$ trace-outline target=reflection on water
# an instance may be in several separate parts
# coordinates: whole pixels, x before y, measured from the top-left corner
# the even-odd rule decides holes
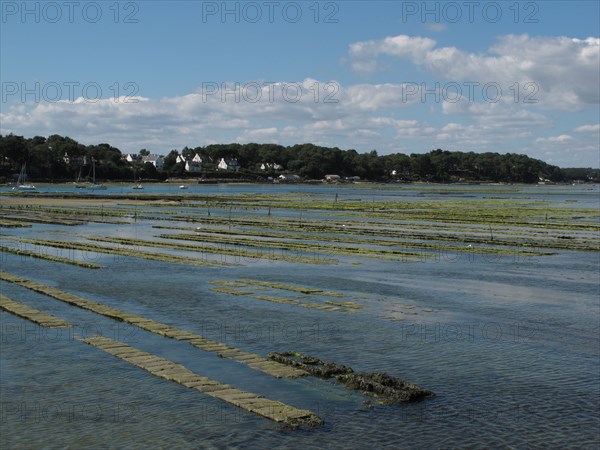
[[[409,263],[363,259],[359,266],[343,263],[331,267],[260,260],[229,268],[194,267],[107,255],[98,256],[105,269],[94,271],[43,261],[2,254],[2,269],[118,308],[188,330],[254,353],[295,350],[352,366],[357,370],[384,371],[435,391],[438,396],[418,404],[383,406],[362,395],[319,379],[279,380],[182,343],[156,336],[1,281],[1,293],[74,323],[74,330],[46,330],[1,311],[1,447],[6,448],[165,448],[283,447],[356,448],[389,446],[395,448],[470,447],[597,447],[599,440],[599,319],[598,252],[562,252],[553,256],[517,261],[508,257],[493,261],[467,258]],[[77,341],[75,337],[96,334],[114,338],[184,365],[203,375],[317,413],[327,424],[315,430],[289,430],[190,389],[166,381]],[[210,291],[211,280],[250,278],[338,291],[365,307],[355,315],[296,307]],[[154,232],[146,223],[133,229],[98,223],[76,228],[76,232],[89,235],[131,233],[137,238],[149,238]],[[404,192],[345,188],[350,196],[400,195]],[[15,233],[25,236],[41,235],[61,227],[41,224]],[[257,187],[213,187],[209,189],[246,192]],[[533,187],[520,189],[516,196],[540,196]],[[330,188],[285,187],[294,191],[323,192]],[[568,195],[579,202],[591,202],[580,187],[581,197]]]

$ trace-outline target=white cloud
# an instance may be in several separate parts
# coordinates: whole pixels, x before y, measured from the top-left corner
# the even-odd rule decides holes
[[[2,112],[0,132],[33,135],[63,134],[88,143],[109,142],[131,151],[154,144],[154,150],[161,152],[156,143],[164,142],[166,147],[196,145],[223,140],[264,141],[288,137],[298,140],[312,139],[335,144],[334,139],[347,140],[351,133],[360,129],[361,136],[369,135],[364,125],[379,126],[370,122],[370,113],[406,106],[416,101],[402,101],[403,86],[397,84],[353,85],[345,87],[336,82],[321,82],[311,78],[299,83],[273,83],[263,87],[261,98],[255,102],[256,90],[249,94],[241,84],[238,98],[233,95],[221,96],[219,91],[212,95],[203,95],[201,91],[175,97],[158,99],[134,98],[128,102],[105,99],[91,102],[81,98],[71,102],[16,104]],[[402,120],[388,125],[394,129],[404,126]]]
[[[600,39],[592,37],[585,39],[574,39],[566,37],[532,37],[525,35],[508,35],[499,37],[496,45],[490,47],[486,53],[467,52],[454,47],[436,47],[437,43],[433,39],[403,35],[376,40],[357,42],[350,45],[349,55],[353,69],[364,74],[377,70],[379,56],[386,55],[395,57],[423,68],[433,75],[449,81],[460,82],[499,83],[504,90],[520,91],[519,101],[528,95],[539,100],[538,107],[557,110],[578,110],[589,104],[600,104]],[[531,82],[535,85],[525,85]]]
[[[278,142],[275,140],[279,130],[275,127],[269,127],[271,128],[266,128],[246,130],[241,135],[236,138],[236,141],[243,143],[254,142]]]
[[[386,84],[358,84],[350,86],[343,92],[343,103],[346,107],[361,109],[367,111],[375,111],[386,108],[398,108],[408,106],[420,102],[420,95],[409,95],[411,91],[406,83],[398,84],[384,83]]]
[[[553,133],[553,119],[505,99],[496,103],[460,101],[454,103],[442,102],[439,114],[428,115],[419,98],[403,101],[403,85],[389,83],[344,85],[335,83],[335,102],[325,102],[326,84],[310,78],[298,84],[303,94],[296,103],[277,94],[272,100],[266,95],[257,103],[227,97],[224,102],[219,95],[204,97],[200,91],[176,97],[159,99],[139,98],[134,104],[107,98],[93,103],[83,99],[73,102],[65,102],[12,105],[0,114],[0,134],[14,133],[27,136],[59,134],[69,136],[85,144],[108,142],[126,152],[147,148],[151,151],[164,154],[173,148],[231,142],[272,142],[288,145],[307,142],[323,145],[367,151],[375,148],[382,154],[399,151],[408,153],[428,151],[433,148],[467,151],[523,152],[559,165],[573,165],[576,160],[569,152],[578,152],[583,165],[597,165],[598,142],[596,125],[581,125],[571,134]],[[277,83],[279,90],[285,83]]]
[[[442,114],[457,117],[462,116],[470,119],[473,123],[478,125],[489,133],[492,129],[506,137],[508,131],[512,139],[521,136],[529,136],[543,129],[549,128],[552,124],[551,120],[543,114],[526,109],[521,105],[515,104],[510,101],[502,100],[496,103],[480,102],[482,103],[470,102],[465,99],[455,103],[447,102],[442,103]]]
[[[416,60],[428,52],[435,46],[436,42],[432,39],[419,37],[412,37],[404,35],[387,37],[382,40],[374,40],[354,43],[350,44],[349,51],[352,62],[352,66],[354,70],[365,73],[372,72],[377,69],[377,57],[385,54],[407,59]]]
[[[582,134],[577,136],[564,135],[536,138],[522,148],[521,152],[533,157],[538,158],[549,163],[563,167],[600,167],[600,152],[597,138],[587,134]]]
[[[451,131],[462,130],[464,129],[463,125],[456,123],[449,123],[443,127],[442,130],[443,131]]]
[[[563,134],[562,135],[549,137],[545,138],[541,137],[536,139],[535,142],[538,143],[542,143],[546,142],[553,143],[567,143],[573,140],[573,137],[569,135]]]
[[[591,124],[589,125],[583,125],[578,127],[573,131],[578,132],[589,132],[596,133],[600,132],[600,124]]]

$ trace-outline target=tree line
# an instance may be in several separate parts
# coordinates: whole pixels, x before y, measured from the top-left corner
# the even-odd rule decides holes
[[[408,182],[419,181],[447,183],[452,182],[504,182],[533,183],[543,180],[562,182],[577,180],[600,181],[600,169],[586,168],[561,168],[524,155],[449,151],[438,149],[425,153],[379,155],[376,150],[362,154],[353,149],[345,150],[308,144],[285,146],[274,144],[216,144],[170,151],[164,159],[164,167],[159,171],[150,163],[125,161],[120,150],[106,143],[86,146],[68,137],[53,135],[47,138],[39,136],[31,138],[11,134],[0,137],[0,182],[11,181],[25,163],[28,176],[33,180],[57,182],[74,180],[81,174],[84,178],[90,174],[92,157],[95,162],[97,179],[107,180],[162,179],[171,177],[238,178],[261,180],[284,173],[296,174],[306,179],[321,179],[327,174],[335,174],[344,177],[359,177],[363,180]],[[202,159],[201,173],[187,173],[183,163],[177,161],[178,154],[189,160],[197,153]],[[236,173],[217,170],[217,163],[222,158],[236,158],[242,168]],[[259,169],[264,163],[281,165],[283,169]],[[142,149],[138,154],[147,155],[149,151]]]

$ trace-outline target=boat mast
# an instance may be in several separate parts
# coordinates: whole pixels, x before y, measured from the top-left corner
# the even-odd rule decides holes
[[[21,168],[21,169],[17,182],[18,185],[24,184],[26,176],[26,163],[24,163]]]

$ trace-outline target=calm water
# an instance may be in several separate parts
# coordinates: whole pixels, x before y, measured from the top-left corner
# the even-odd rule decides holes
[[[133,328],[5,282],[0,283],[4,295],[63,318],[74,324],[74,331],[47,330],[0,311],[2,354],[0,361],[2,411],[0,446],[4,448],[338,448],[424,448],[485,447],[522,448],[563,447],[596,448],[600,445],[600,322],[599,253],[562,251],[558,255],[525,259],[506,256],[492,262],[479,257],[409,263],[363,259],[355,266],[356,258],[342,259],[338,265],[324,266],[268,261],[247,261],[234,268],[193,267],[108,255],[93,257],[107,268],[96,271],[1,253],[3,269],[164,323],[168,323],[264,356],[270,351],[295,350],[352,366],[356,370],[381,370],[433,390],[438,396],[417,404],[386,406],[368,403],[369,398],[319,379],[279,380],[184,344]],[[105,335],[181,363],[199,374],[315,412],[325,420],[325,426],[312,430],[289,430],[193,390],[164,380],[73,339],[78,336]],[[543,200],[553,205],[575,200],[577,206],[598,206],[598,186],[520,187],[511,192],[483,192],[439,194],[441,187],[389,189],[352,187],[284,186],[285,192],[363,198],[435,200],[466,196]],[[212,292],[209,281],[252,278],[340,291],[366,308],[354,315],[301,308]],[[128,226],[93,224],[73,228],[39,225],[9,233],[55,239],[79,239],[76,235],[152,236],[154,221]],[[274,186],[193,186],[188,193],[274,193]],[[400,322],[388,320],[407,304],[417,313]]]

